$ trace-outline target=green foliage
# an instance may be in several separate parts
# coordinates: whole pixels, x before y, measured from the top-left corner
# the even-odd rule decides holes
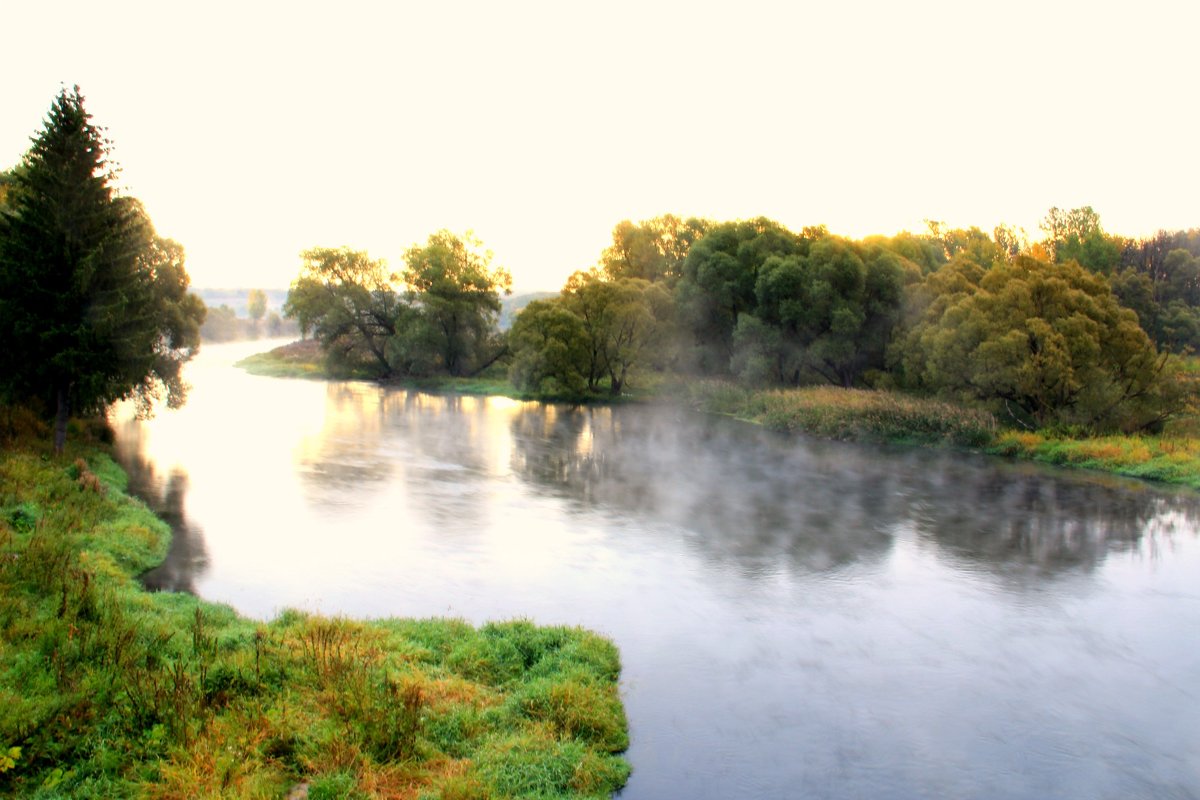
[[[413,343],[405,343],[404,351],[409,359],[415,351],[432,347],[438,358],[437,368],[453,376],[467,375],[494,358],[501,348],[492,337],[501,308],[500,293],[510,294],[512,278],[506,270],[492,267],[492,253],[481,250],[481,243],[469,232],[461,237],[443,229],[430,236],[424,246],[413,245],[405,254],[406,269],[402,277],[409,290],[409,300],[420,308],[419,323],[423,329]]]
[[[1033,460],[1200,488],[1200,441],[1192,437],[1130,435],[1075,438],[1043,432],[1008,431],[1001,434],[988,450],[994,454]]]
[[[10,747],[5,750],[0,750],[0,775],[14,768],[21,755],[21,747]]]
[[[1119,428],[1131,430],[1159,423],[1179,405],[1174,381],[1132,312],[1119,306],[1106,279],[1071,262],[1056,265],[1021,256],[1011,262],[999,262],[986,271],[957,260],[927,278],[915,297],[914,321],[891,353],[909,385],[954,396],[981,400],[1017,423],[1042,427],[1050,424],[1079,425],[1099,430]]]
[[[563,290],[563,305],[581,321],[586,349],[584,372],[589,392],[597,392],[603,380],[607,380],[610,395],[620,395],[632,371],[650,361],[659,353],[663,342],[668,336],[673,311],[670,296],[661,285],[634,278],[607,280],[596,270],[573,273]]]
[[[284,307],[285,317],[297,320],[304,335],[312,331],[333,370],[351,370],[368,368],[381,377],[387,377],[393,369],[388,357],[388,342],[397,332],[399,320],[405,310],[393,287],[393,276],[387,273],[385,262],[370,258],[366,252],[343,248],[313,248],[302,252],[303,265],[300,276],[290,288]]]
[[[1101,226],[1099,215],[1089,205],[1067,211],[1052,206],[1040,225],[1046,236],[1043,245],[1054,261],[1061,263],[1073,261],[1092,271],[1109,275],[1119,266],[1121,259],[1121,248],[1118,242],[1105,234]]]
[[[785,257],[807,254],[810,238],[793,233],[777,223],[760,218],[752,221],[722,223],[714,226],[691,247],[683,267],[683,273],[676,290],[676,300],[683,329],[689,338],[688,361],[703,374],[728,374],[733,354],[734,332],[741,314],[753,312],[757,304],[755,291],[759,270],[770,256]]]
[[[509,292],[512,279],[505,270],[491,268],[491,254],[482,252],[476,239],[441,231],[430,236],[426,246],[412,246],[405,255],[407,267],[401,276],[387,273],[384,263],[352,249],[313,248],[301,254],[305,261],[300,278],[291,286],[284,308],[285,316],[297,320],[304,335],[312,330],[324,351],[330,372],[346,374],[368,369],[377,377],[473,374],[489,365],[505,352],[494,331],[500,307],[499,292]],[[401,281],[408,287],[403,297],[395,289]]]
[[[575,398],[583,396],[587,390],[590,376],[589,343],[583,320],[569,309],[561,299],[531,301],[517,316],[509,333],[509,346],[513,355],[509,373],[511,382],[520,389],[546,398]]]
[[[111,460],[92,451],[78,451],[83,459],[73,464],[9,450],[0,455],[0,744],[0,797],[283,797],[298,783],[308,783],[309,798],[393,796],[500,797],[528,770],[532,786],[554,786],[555,797],[611,795],[628,776],[628,766],[610,752],[627,741],[616,685],[618,662],[612,642],[581,630],[510,621],[477,629],[457,620],[389,620],[367,623],[287,612],[266,625],[242,619],[230,610],[181,594],[146,594],[131,576],[163,557],[167,530],[139,503],[121,495]],[[452,758],[461,766],[453,776],[443,771]],[[90,475],[105,491],[87,488]]]
[[[671,297],[663,286],[641,279],[625,278],[611,279],[596,269],[572,274],[558,299],[532,302],[518,315],[508,339],[513,356],[509,377],[520,389],[543,398],[579,399],[598,393],[606,386],[610,396],[621,395],[631,375],[663,354],[672,324],[673,308]]]
[[[864,239],[862,244],[867,247],[881,247],[899,256],[904,262],[914,265],[922,273],[927,273],[935,270],[947,261],[944,244],[938,236],[914,234],[906,231],[893,237],[871,236]]]
[[[163,395],[173,408],[183,402],[186,390],[179,371],[199,346],[199,327],[204,315],[204,304],[189,292],[181,245],[158,237],[138,201],[114,196],[110,145],[84,108],[82,96],[77,88],[61,91],[20,167],[13,173],[6,199],[8,208],[0,228],[0,335],[6,346],[0,354],[0,393],[11,401],[34,402],[57,411],[56,448],[62,450],[69,414],[96,411],[117,398],[132,397],[145,409]]]
[[[910,257],[936,264],[943,245],[936,238],[897,237],[896,241],[877,238],[865,245],[830,236],[824,228],[808,228],[798,235],[771,221],[761,220],[716,225],[691,248],[676,295],[679,316],[691,340],[688,359],[701,373],[732,373],[751,385],[798,384],[815,379],[845,386],[853,385],[868,370],[883,368],[886,348],[900,313],[905,285],[916,281],[922,269]]]
[[[757,305],[753,312],[740,316],[734,339],[734,371],[749,383],[797,384],[811,373],[823,380],[849,388],[866,370],[883,368],[885,350],[899,316],[905,283],[916,280],[917,270],[906,270],[901,259],[884,248],[873,248],[867,254],[843,239],[827,236],[811,244],[807,256],[769,257],[761,266],[755,286]]]
[[[636,224],[626,220],[617,224],[612,233],[612,244],[602,252],[599,267],[610,279],[635,278],[653,282],[662,282],[672,287],[682,275],[683,266],[692,245],[712,227],[711,221],[696,218],[682,219],[673,215],[664,215]]]
[[[360,790],[356,778],[348,772],[338,772],[333,774],[323,776],[315,780],[308,786],[307,800],[367,800],[368,795]]]

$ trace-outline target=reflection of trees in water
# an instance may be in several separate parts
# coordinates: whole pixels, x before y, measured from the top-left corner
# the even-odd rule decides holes
[[[777,461],[785,450],[771,446],[771,438],[747,427],[663,409],[557,409],[549,416],[536,408],[517,415],[512,422],[514,442],[513,468],[516,473],[587,504],[611,507],[685,530],[702,552],[723,560],[733,560],[753,572],[784,559],[802,568],[825,569],[886,552],[892,538],[878,520],[884,518],[872,488],[841,473],[841,465],[810,455],[786,466]]]
[[[327,385],[325,412],[320,433],[302,443],[298,457],[301,479],[309,490],[306,496],[318,506],[337,506],[342,503],[347,489],[360,494],[388,480],[392,476],[393,463],[381,449],[386,412],[382,390],[370,384],[332,382]]]
[[[1048,473],[1044,468],[946,452],[845,444],[782,436],[722,419],[651,408],[574,409],[530,407],[512,419],[514,472],[584,503],[617,508],[689,530],[699,548],[719,558],[737,560],[750,567],[785,559],[805,569],[824,569],[884,553],[899,529],[909,529],[950,555],[1008,576],[1030,569],[1041,574],[1095,566],[1110,549],[1126,549],[1173,518],[1194,526],[1200,507],[1191,495],[1174,496],[1136,483]]]
[[[965,459],[948,454],[926,454],[921,469],[912,470],[912,492],[922,500],[913,507],[912,518],[920,535],[933,539],[946,554],[982,564],[1013,578],[1025,571],[1050,572],[1074,568],[1090,569],[1098,565],[1109,551],[1122,551],[1138,545],[1146,535],[1171,534],[1177,520],[1193,530],[1200,517],[1197,499],[1189,494],[1172,494],[1135,482],[1080,475],[1054,474],[1033,465]]]
[[[303,444],[299,458],[300,472],[308,500],[319,507],[336,508],[348,502],[359,504],[399,479],[414,502],[406,510],[428,517],[449,532],[472,529],[485,519],[484,496],[473,489],[489,472],[495,424],[489,423],[487,401],[483,398],[430,394],[357,383],[333,383],[328,386],[325,417],[320,433]]]
[[[202,530],[187,520],[184,510],[188,481],[186,473],[178,469],[172,471],[165,481],[158,477],[150,460],[144,456],[142,428],[135,419],[121,423],[117,437],[117,457],[129,477],[128,492],[145,502],[172,529],[172,537],[167,554],[162,564],[144,573],[140,579],[148,589],[195,593],[195,581],[209,568],[209,559]]]

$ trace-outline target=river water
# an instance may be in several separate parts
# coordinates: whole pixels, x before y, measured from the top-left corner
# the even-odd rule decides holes
[[[208,346],[187,370],[193,389],[188,405],[141,423],[118,413],[118,451],[136,486],[177,531],[167,563],[145,577],[152,587],[193,592],[264,620],[289,607],[353,616],[459,616],[476,623],[516,618],[585,626],[615,639],[623,657],[622,694],[630,721],[632,777],[621,798],[1200,798],[1200,502],[1195,494],[968,455],[812,441],[666,407],[577,408],[490,398],[438,396],[357,384],[260,378],[231,367],[236,359],[274,343]]]

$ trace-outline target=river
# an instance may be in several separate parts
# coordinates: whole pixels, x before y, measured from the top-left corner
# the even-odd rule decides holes
[[[177,532],[167,562],[145,577],[151,587],[189,591],[264,620],[289,607],[359,617],[452,615],[477,623],[523,617],[542,623],[582,625],[613,638],[623,655],[621,690],[630,722],[632,777],[621,800],[673,798],[1200,798],[1200,499],[1193,493],[963,454],[813,441],[667,407],[578,408],[491,398],[440,396],[354,383],[255,378],[231,364],[274,343],[208,346],[186,371],[193,390],[186,406],[142,422],[117,414],[118,452],[136,487]]]

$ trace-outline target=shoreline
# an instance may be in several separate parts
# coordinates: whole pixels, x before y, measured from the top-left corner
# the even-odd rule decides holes
[[[469,798],[534,792],[567,798],[612,794],[628,779],[628,727],[618,690],[620,658],[612,641],[580,628],[536,625],[519,619],[474,627],[460,620],[391,618],[358,620],[287,610],[265,624],[240,616],[230,607],[184,593],[150,592],[136,577],[164,559],[172,532],[143,502],[127,494],[127,476],[101,445],[82,443],[76,437],[65,458],[47,458],[40,443],[0,451],[0,755],[0,796],[23,796],[49,786],[77,798],[128,796],[209,796],[232,790],[242,796],[284,796],[302,783],[323,796],[356,797],[401,790]]]
[[[954,404],[887,391],[821,387],[751,390],[726,382],[700,379],[666,384],[645,396],[613,398],[602,396],[587,399],[541,398],[520,392],[505,379],[433,378],[379,383],[425,392],[508,397],[517,400],[603,405],[666,399],[705,413],[720,414],[779,431],[845,441],[882,442],[912,446],[960,448],[993,456],[1134,478],[1165,485],[1200,489],[1200,440],[1190,436],[1150,435],[1113,435],[1072,438],[1045,431],[1020,431],[1001,428],[990,414]],[[320,362],[320,352],[315,340],[303,340],[240,360],[234,365],[254,375],[331,380],[345,379],[325,374]]]

